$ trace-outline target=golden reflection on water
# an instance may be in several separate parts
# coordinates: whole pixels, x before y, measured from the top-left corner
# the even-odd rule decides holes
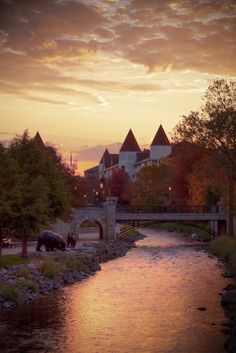
[[[182,241],[164,233],[156,235],[149,230],[150,237],[138,243],[138,248],[131,251],[123,258],[117,259],[102,265],[102,270],[92,278],[72,287],[67,287],[64,291],[64,320],[61,329],[65,338],[58,348],[58,352],[79,353],[211,353],[223,353],[224,336],[220,332],[220,326],[224,318],[223,312],[219,305],[219,298],[218,294],[227,281],[220,276],[220,271],[216,266],[216,260],[208,258],[207,254],[202,252],[196,252],[195,249],[183,247]],[[202,313],[196,309],[202,305],[208,309]]]

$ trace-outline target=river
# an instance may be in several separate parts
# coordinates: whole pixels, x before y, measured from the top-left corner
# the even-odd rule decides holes
[[[222,323],[225,319],[223,311],[219,304],[220,300],[219,292],[230,282],[221,275],[223,271],[217,259],[209,257],[207,252],[197,246],[191,245],[178,235],[150,230],[146,230],[142,232],[149,236],[138,242],[136,248],[132,250],[124,257],[102,264],[102,270],[92,277],[84,281],[53,293],[32,303],[20,306],[18,309],[0,314],[0,352],[6,353],[115,353],[224,353],[223,344],[226,338],[220,331]],[[200,312],[199,307],[203,307],[207,309]]]

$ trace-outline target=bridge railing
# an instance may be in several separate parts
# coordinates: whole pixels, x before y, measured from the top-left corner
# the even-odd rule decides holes
[[[117,212],[134,213],[143,213],[141,212],[150,213],[217,213],[219,212],[218,207],[197,206],[191,205],[172,205],[162,206],[158,205],[154,206],[148,205],[141,206],[133,205],[129,205],[121,206],[117,205]]]

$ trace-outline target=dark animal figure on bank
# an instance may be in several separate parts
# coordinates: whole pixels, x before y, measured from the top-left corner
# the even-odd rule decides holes
[[[67,236],[67,247],[70,248],[75,248],[76,244],[76,238],[74,234],[72,233],[68,233]]]
[[[41,246],[44,245],[47,252],[51,251],[55,251],[55,249],[63,251],[65,251],[66,247],[66,243],[62,236],[57,233],[54,232],[49,230],[44,230],[46,231],[41,232],[39,236],[38,237],[37,242],[36,251],[41,251]]]

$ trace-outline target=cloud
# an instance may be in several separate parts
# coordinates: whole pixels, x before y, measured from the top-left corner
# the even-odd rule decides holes
[[[130,90],[137,91],[153,91],[162,89],[162,85],[147,82],[130,84],[127,80],[107,79],[108,75],[98,78],[99,63],[96,59],[98,55],[121,59],[127,62],[144,66],[149,73],[159,71],[184,71],[189,70],[220,75],[235,75],[236,67],[235,57],[236,53],[236,5],[234,0],[180,0],[176,2],[169,0],[138,0],[108,1],[63,0],[7,1],[0,0],[0,92],[13,94],[40,101],[43,89],[51,95],[43,101],[54,104],[66,104],[66,99],[57,99],[58,94],[63,95],[84,98],[92,105],[101,105],[100,91],[119,92]]]
[[[79,161],[97,161],[99,162],[106,148],[108,149],[110,153],[118,153],[119,150],[121,146],[121,143],[117,143],[119,142],[111,144],[105,145],[97,145],[93,147],[83,149],[78,151],[74,151],[74,158],[78,160]]]
[[[0,135],[11,135],[11,133],[6,131],[0,131]]]

